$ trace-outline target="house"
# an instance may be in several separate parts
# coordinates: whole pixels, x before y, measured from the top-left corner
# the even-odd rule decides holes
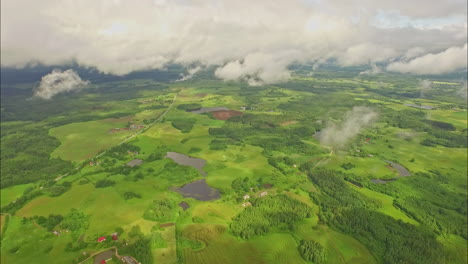
[[[97,239],[98,244],[99,243],[103,242],[107,239],[105,238],[107,237],[103,236]]]
[[[247,194],[243,196],[244,201],[245,200],[250,198],[250,195]]]
[[[295,164],[292,165],[294,166],[292,167],[297,168],[297,165]]]
[[[117,239],[118,241],[118,233],[116,232],[111,234],[112,240],[116,241]]]
[[[243,208],[244,207],[250,206],[253,205],[249,202],[245,202],[247,203],[242,203]]]
[[[268,195],[267,191],[263,191],[265,192],[261,192],[259,195],[259,197],[262,197]]]
[[[89,164],[89,166],[94,166],[96,164],[92,161],[90,161]]]
[[[54,230],[52,233],[57,236],[60,236],[61,235],[60,231],[58,231]]]
[[[108,262],[106,260],[102,260],[101,259],[100,264],[106,264]]]

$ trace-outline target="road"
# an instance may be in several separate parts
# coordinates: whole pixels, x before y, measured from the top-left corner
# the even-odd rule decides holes
[[[169,111],[173,106],[176,100],[178,94],[176,93],[169,107],[154,121],[146,127],[145,128],[138,131],[122,141],[116,145],[120,145],[134,138],[138,135],[146,131],[162,119]],[[58,181],[63,178],[69,175],[70,173],[79,169],[84,165],[82,162],[81,164],[65,174],[62,175],[55,178],[55,181]],[[97,154],[93,157],[90,159],[94,159],[98,158],[103,155],[108,151],[104,149],[104,151]]]
[[[330,150],[329,155],[324,157],[319,161],[318,161],[312,169],[314,169],[318,166],[324,161],[327,159],[331,158],[334,152],[333,148],[328,146],[324,146],[307,140],[303,140],[303,142],[305,142],[309,144],[315,145]]]

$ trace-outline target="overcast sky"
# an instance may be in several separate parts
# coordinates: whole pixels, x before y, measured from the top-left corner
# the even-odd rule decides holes
[[[169,63],[180,63],[193,68],[200,66],[216,66],[215,76],[227,80],[243,79],[251,82],[275,82],[289,78],[287,66],[297,62],[313,62],[318,66],[329,58],[344,66],[361,65],[388,62],[387,71],[421,74],[441,74],[467,67],[467,0],[247,0],[142,0],[134,1],[76,0],[1,0],[1,66],[21,67],[33,61],[49,65],[65,64],[74,61],[83,66],[93,66],[103,72],[121,75],[137,70],[162,68]]]

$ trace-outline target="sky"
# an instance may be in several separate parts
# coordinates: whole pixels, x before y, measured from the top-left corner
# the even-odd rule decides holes
[[[467,68],[467,0],[285,0],[152,0],[127,1],[121,0],[1,0],[1,66],[19,68],[39,63],[47,65],[60,65],[75,62],[84,67],[94,67],[104,73],[124,75],[137,70],[163,69],[170,63],[181,63],[194,73],[205,67],[215,67],[215,76],[225,80],[243,80],[252,84],[273,83],[287,80],[290,76],[289,65],[297,63],[312,63],[315,69],[327,61],[334,61],[342,66],[370,65],[372,69],[367,74],[385,71],[418,74],[443,74]]]

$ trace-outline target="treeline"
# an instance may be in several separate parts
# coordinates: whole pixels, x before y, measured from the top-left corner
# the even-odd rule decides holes
[[[233,234],[244,239],[248,239],[256,235],[260,235],[268,233],[273,229],[293,230],[295,222],[304,218],[307,218],[311,216],[312,212],[311,208],[305,204],[282,194],[281,195],[271,196],[267,196],[255,199],[251,201],[252,205],[245,208],[240,214],[233,218],[230,227]]]
[[[421,145],[430,146],[440,145],[451,148],[468,148],[467,131],[455,131],[456,129],[452,124],[440,121],[430,120],[426,120],[426,112],[420,110],[404,109],[406,110],[396,111],[388,109],[384,111],[383,119],[389,124],[396,127],[405,129],[410,128],[420,132],[427,132],[427,137],[421,141]]]
[[[202,108],[202,105],[197,103],[192,103],[188,104],[181,104],[177,106],[177,109],[188,111],[198,110],[198,109]]]
[[[8,187],[13,185],[29,183],[44,179],[52,179],[70,170],[74,167],[71,162],[65,161],[58,158],[50,158],[50,154],[61,144],[56,138],[49,136],[47,128],[40,128],[30,127],[18,130],[16,132],[2,137],[2,150],[0,153],[0,188]]]
[[[154,262],[152,251],[151,249],[152,241],[151,237],[145,237],[141,230],[139,226],[133,226],[128,235],[134,242],[125,247],[120,248],[119,252],[121,256],[122,254],[129,255],[136,259],[139,263],[144,264],[153,264]]]
[[[45,228],[49,231],[52,231],[57,225],[61,223],[64,218],[62,215],[57,215],[51,214],[47,217],[41,216],[34,216],[33,218],[36,222],[36,223]]]
[[[298,247],[302,257],[307,261],[311,261],[315,264],[319,264],[324,263],[327,257],[327,254],[325,248],[317,242],[312,240],[301,240]]]
[[[185,118],[179,118],[171,121],[171,123],[173,127],[179,130],[183,133],[188,133],[192,130],[193,126],[196,122],[196,120],[195,119]]]
[[[106,165],[109,163],[109,159],[104,159],[106,158],[110,158],[120,160],[126,160],[128,156],[128,152],[138,152],[140,151],[140,147],[132,144],[127,143],[123,143],[123,144],[118,145],[107,150],[105,154],[101,156],[104,157],[103,163]]]
[[[345,175],[331,170],[320,169],[308,173],[309,177],[315,185],[316,185],[320,188],[321,192],[320,194],[314,192],[310,194],[311,198],[319,205],[321,206],[321,215],[320,219],[325,222],[327,222],[332,219],[344,209],[342,208],[361,207],[371,209],[376,209],[382,206],[379,200],[372,199],[353,190],[351,188],[344,180]]]
[[[268,159],[268,163],[280,171],[285,174],[291,171],[293,169],[291,169],[295,162],[294,161],[294,160],[287,156],[283,156],[285,157],[269,157]]]
[[[404,263],[444,263],[445,259],[445,255],[443,247],[437,240],[435,236],[424,226],[418,227],[403,222],[373,210],[380,204],[369,198],[363,196],[353,190],[345,183],[343,175],[333,171],[321,170],[317,170],[313,172],[309,172],[309,178],[321,189],[320,193],[311,193],[311,197],[320,205],[320,220],[344,233],[349,234],[356,238],[373,252],[380,262],[389,264]]]
[[[345,233],[349,234],[361,241],[381,262],[390,264],[397,263],[412,263],[416,264],[439,263],[445,263],[445,252],[443,246],[439,243],[434,235],[423,228],[419,228],[413,225],[402,222],[384,214],[362,208],[354,207],[356,208],[347,208],[343,210],[332,219],[329,224]]]

